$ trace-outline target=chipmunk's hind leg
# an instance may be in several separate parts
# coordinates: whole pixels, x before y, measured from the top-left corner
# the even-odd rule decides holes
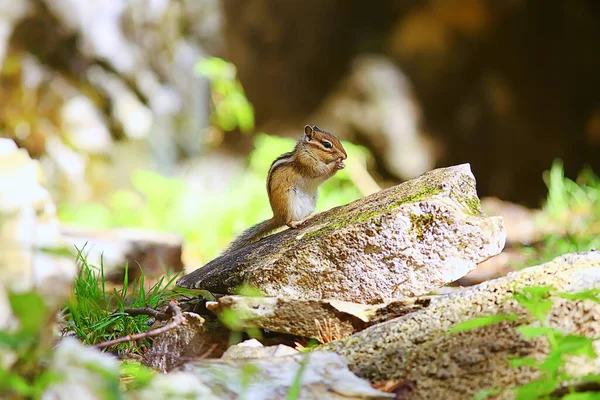
[[[307,221],[309,217],[307,217],[297,221],[290,221],[285,224],[290,228],[295,229],[301,226]]]

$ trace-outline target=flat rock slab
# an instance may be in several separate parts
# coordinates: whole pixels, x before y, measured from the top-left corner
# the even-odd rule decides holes
[[[232,310],[236,315],[241,326],[245,328],[256,327],[279,333],[318,339],[338,339],[348,336],[369,326],[427,307],[430,302],[430,297],[417,298],[376,305],[367,305],[334,300],[301,300],[282,298],[235,296],[226,296],[219,298],[217,302],[207,303],[207,309],[218,315],[225,310]]]
[[[469,399],[482,389],[503,388],[526,383],[537,377],[534,370],[527,368],[511,368],[508,357],[522,357],[543,358],[548,352],[547,342],[541,339],[528,341],[515,329],[519,326],[531,324],[533,319],[512,297],[515,292],[523,288],[537,286],[552,286],[558,291],[571,293],[600,287],[600,252],[564,255],[550,262],[511,273],[507,276],[444,296],[433,297],[428,307],[412,313],[366,329],[349,337],[324,345],[321,349],[335,352],[346,359],[351,370],[359,376],[374,381],[388,381],[414,382],[413,399]],[[547,317],[548,325],[564,334],[582,335],[596,339],[600,333],[600,304],[591,300],[579,301],[566,299],[554,294],[551,298],[553,305]],[[451,334],[447,333],[454,325],[477,318],[500,314],[518,314],[519,320],[489,325],[482,328]],[[572,376],[583,376],[589,373],[600,373],[600,358],[576,357],[568,360],[567,369]],[[600,342],[595,349],[600,351]]]
[[[343,359],[335,354],[319,351],[294,355],[264,358],[242,359],[204,360],[188,363],[180,369],[210,388],[219,399],[255,399],[274,400],[287,398],[297,376],[301,376],[301,388],[297,398],[305,400],[312,399],[337,399],[341,400],[360,399],[393,399],[394,395],[373,389],[368,382],[355,376],[347,367]]]
[[[214,293],[234,294],[241,285],[246,284],[256,287],[267,296],[301,299],[333,299],[369,304],[383,303],[422,295],[456,280],[465,275],[479,263],[499,253],[504,246],[506,234],[501,217],[489,217],[482,212],[476,191],[475,180],[467,163],[457,166],[434,170],[412,180],[314,216],[300,228],[287,230],[267,237],[254,244],[219,257],[203,267],[181,278],[176,284],[183,287],[207,290]]]

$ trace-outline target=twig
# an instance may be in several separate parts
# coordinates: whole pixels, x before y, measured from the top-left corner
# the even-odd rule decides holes
[[[149,307],[145,307],[141,308],[129,308],[122,310],[131,316],[147,315],[156,319],[156,320],[163,321],[169,320],[173,315],[172,313],[168,312],[161,312]]]
[[[167,310],[172,316],[172,321],[161,327],[149,331],[131,335],[99,343],[93,346],[100,349],[112,346],[114,345],[147,338],[157,336],[170,330],[182,324],[185,320],[181,310],[175,301],[171,301],[168,306]]]

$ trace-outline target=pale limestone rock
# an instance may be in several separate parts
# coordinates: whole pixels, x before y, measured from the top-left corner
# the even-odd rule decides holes
[[[92,347],[84,345],[76,339],[70,338],[64,338],[56,349],[50,367],[62,380],[52,384],[45,390],[42,396],[42,400],[74,400],[102,398],[108,395],[110,388],[109,383],[112,376],[113,383],[118,383],[119,371],[119,360]]]
[[[368,305],[332,300],[300,300],[285,298],[234,296],[222,296],[216,302],[206,302],[206,308],[212,312],[218,315],[227,310],[233,311],[242,327],[247,328],[261,328],[280,333],[319,339],[334,335],[337,339],[350,335],[371,325],[409,313],[427,306],[430,301],[429,297],[416,298],[375,305]]]
[[[180,279],[177,284],[184,287],[203,289],[216,293],[233,294],[241,284],[248,284],[259,289],[267,296],[310,300],[331,299],[371,304],[400,300],[425,294],[456,280],[463,276],[481,262],[499,253],[505,244],[505,232],[501,217],[488,217],[481,210],[475,187],[475,181],[468,164],[434,170],[410,181],[314,216],[298,229],[290,229],[267,237],[254,244],[217,258],[208,264]]]
[[[148,386],[136,392],[130,393],[129,399],[137,400],[188,399],[217,400],[223,399],[219,395],[214,393],[209,386],[203,383],[195,375],[185,372],[175,371],[168,374],[156,374]]]
[[[433,298],[428,307],[396,319],[371,327],[349,337],[324,345],[321,349],[335,352],[348,361],[351,370],[360,376],[374,381],[395,380],[416,382],[416,389],[411,399],[459,399],[470,398],[479,391],[488,388],[504,388],[525,383],[537,376],[528,368],[510,368],[507,358],[514,356],[542,357],[549,349],[543,340],[526,341],[515,328],[532,323],[532,318],[511,297],[515,290],[535,286],[553,286],[559,291],[575,292],[600,287],[600,253],[593,251],[588,253],[568,254],[545,264],[514,272],[505,277],[490,281],[446,295]],[[600,337],[600,304],[592,301],[572,301],[553,296],[553,307],[548,316],[548,325],[567,334],[584,335],[594,339]],[[455,325],[477,317],[513,313],[520,315],[520,319],[512,323],[506,322],[455,334],[446,333]],[[575,376],[582,376],[590,372],[600,373],[600,360],[578,357],[570,360],[566,369]]]
[[[303,363],[305,364],[301,377],[302,384],[298,399],[304,400],[317,399],[349,400],[354,399],[381,399],[394,398],[394,395],[386,393],[373,389],[367,381],[358,378],[349,371],[342,358],[335,354],[316,351],[315,352],[279,357],[248,359],[218,360],[202,360],[186,364],[182,369],[195,377],[199,381],[207,385],[224,400],[242,398],[268,400],[282,399],[286,397]]]
[[[298,353],[298,351],[286,345],[264,346],[256,339],[250,339],[236,345],[229,347],[221,357],[223,359],[236,359],[259,358],[268,358],[292,355]]]
[[[37,161],[31,159],[26,151],[18,148],[11,139],[0,139],[0,242],[3,248],[0,254],[0,285],[14,291],[25,291],[35,288],[45,295],[48,306],[59,304],[67,294],[76,271],[74,260],[70,257],[62,257],[51,254],[48,250],[61,250],[65,244],[61,236],[55,207],[48,192],[43,185],[43,178]],[[0,322],[4,319],[0,314]]]

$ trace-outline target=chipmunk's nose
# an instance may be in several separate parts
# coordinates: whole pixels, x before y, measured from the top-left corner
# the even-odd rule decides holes
[[[340,153],[340,159],[343,160],[347,159],[347,155],[345,151],[346,150],[342,150]]]

